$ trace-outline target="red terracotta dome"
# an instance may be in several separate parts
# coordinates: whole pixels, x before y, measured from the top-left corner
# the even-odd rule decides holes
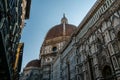
[[[40,67],[40,60],[33,60],[29,62],[26,66],[27,67]]]
[[[65,18],[65,14],[64,14],[62,19],[61,20],[61,24],[55,26],[49,30],[46,36],[45,40],[47,40],[59,37],[64,36],[71,36],[71,35],[76,28],[77,27],[71,24],[68,24],[68,21],[66,17]]]
[[[64,24],[60,24],[55,26],[49,30],[45,39],[45,40],[52,39],[58,37],[63,36],[64,27],[63,29]],[[70,36],[72,33],[76,28],[76,26],[69,24],[65,24],[65,36]]]

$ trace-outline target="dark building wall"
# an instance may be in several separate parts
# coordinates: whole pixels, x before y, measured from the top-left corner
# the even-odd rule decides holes
[[[13,78],[15,77],[14,74],[15,74],[14,71],[15,73],[14,66],[15,64],[17,51],[18,45],[20,41],[22,29],[21,25],[22,23],[22,17],[21,19],[23,9],[22,8],[21,4],[23,3],[23,0],[0,0],[0,48],[1,46],[0,50],[1,48],[0,53],[0,77],[1,75],[0,80],[2,77],[2,80],[17,80]],[[20,65],[19,68],[21,65],[21,63],[17,65]],[[19,72],[21,70],[18,70],[18,74]]]

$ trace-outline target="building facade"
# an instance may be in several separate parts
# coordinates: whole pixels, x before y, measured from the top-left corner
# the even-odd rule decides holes
[[[120,0],[97,0],[96,2],[88,13],[75,31],[76,32],[73,32],[66,44],[63,44],[62,49],[60,49],[54,59],[50,57],[52,52],[47,56],[50,51],[56,51],[57,49],[53,46],[52,48],[49,44],[51,44],[51,41],[44,41],[48,43],[48,44],[45,44],[43,43],[40,54],[41,63],[41,69],[44,71],[44,69],[45,69],[46,73],[44,72],[43,73],[44,77],[40,79],[36,79],[39,80],[84,80],[120,80]],[[47,68],[43,68],[42,66],[46,66],[48,62],[51,62],[47,70]],[[54,38],[52,38],[52,41],[54,41]],[[52,37],[51,35],[50,38]]]
[[[23,26],[24,22],[24,19],[28,19],[29,17],[27,9],[29,10],[30,8],[30,6],[25,5],[31,2],[30,1],[24,0],[0,0],[0,43],[1,41],[0,46],[0,79],[3,80],[19,80],[19,74],[21,67],[21,63],[23,51],[24,44],[23,43],[19,43],[21,37],[21,33],[24,25]]]
[[[120,80],[120,57],[120,42],[119,38],[120,24],[120,11],[119,13],[120,7],[120,0],[98,0],[86,16],[78,27],[77,32],[74,33],[70,41],[61,53],[60,60],[55,64],[53,65],[57,65],[61,64],[59,72],[62,72],[59,74],[62,74],[60,78],[58,79],[63,80]],[[55,69],[55,68],[56,67],[52,68]],[[54,72],[53,76],[55,74]]]

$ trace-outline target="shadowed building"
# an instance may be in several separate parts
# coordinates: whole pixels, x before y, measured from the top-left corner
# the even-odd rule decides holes
[[[0,0],[0,80],[19,80],[19,73],[21,69],[22,57],[24,44],[23,43],[19,43],[20,41],[22,30],[24,26],[24,20],[29,18],[29,13],[31,13],[27,10],[30,10],[30,6],[31,0],[27,1],[29,0]]]

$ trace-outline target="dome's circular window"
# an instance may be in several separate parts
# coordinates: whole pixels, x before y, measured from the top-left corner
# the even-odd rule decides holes
[[[52,49],[53,52],[57,51],[57,47],[55,45]]]

